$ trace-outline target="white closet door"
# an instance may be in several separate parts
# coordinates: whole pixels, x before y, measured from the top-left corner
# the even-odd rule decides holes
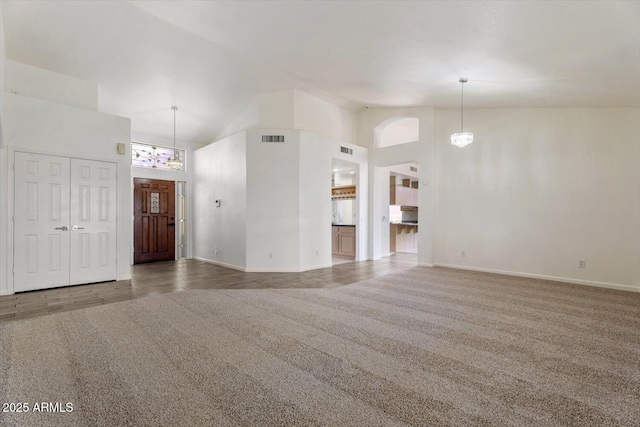
[[[71,241],[70,250],[70,285],[116,280],[116,234],[117,230],[116,213],[116,165],[112,163],[77,159],[71,159],[71,182],[70,237]]]
[[[14,292],[63,286],[69,285],[69,192],[70,158],[15,152],[14,231]]]

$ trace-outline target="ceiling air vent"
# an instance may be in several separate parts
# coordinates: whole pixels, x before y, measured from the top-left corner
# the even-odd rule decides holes
[[[353,153],[353,149],[342,146],[339,148],[341,149],[341,153],[344,153],[352,155]]]
[[[418,168],[413,166],[410,166],[410,170],[413,172],[418,172]]]
[[[284,143],[284,135],[262,135],[262,142],[265,143]]]

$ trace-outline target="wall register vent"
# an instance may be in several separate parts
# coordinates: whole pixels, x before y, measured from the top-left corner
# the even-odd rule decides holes
[[[262,135],[262,142],[265,143],[284,143],[284,135]]]
[[[342,146],[339,148],[341,149],[341,153],[345,153],[351,155],[353,155],[353,149]]]
[[[411,166],[410,169],[412,172],[418,172],[418,168],[413,166]]]

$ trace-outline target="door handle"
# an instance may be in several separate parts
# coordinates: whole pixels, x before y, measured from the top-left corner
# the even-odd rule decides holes
[[[66,231],[68,230],[68,227],[67,226],[64,226],[60,227],[56,227],[55,230],[59,230]]]
[[[75,225],[73,226],[72,226],[71,230],[75,231],[78,230],[84,229],[84,227],[80,227]]]

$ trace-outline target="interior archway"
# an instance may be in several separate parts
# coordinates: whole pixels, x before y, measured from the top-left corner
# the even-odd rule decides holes
[[[376,148],[382,148],[406,143],[416,141],[419,139],[419,119],[414,117],[396,117],[386,120],[378,125],[375,130],[376,136]]]

